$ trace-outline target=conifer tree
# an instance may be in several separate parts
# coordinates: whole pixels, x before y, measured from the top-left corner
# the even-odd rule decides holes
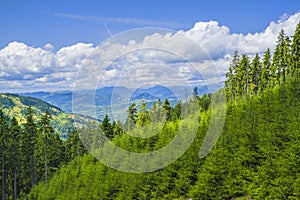
[[[2,191],[2,199],[6,200],[7,194],[6,196],[7,190],[7,183],[6,185],[7,179],[7,170],[8,172],[7,165],[7,159],[6,157],[7,151],[8,135],[8,119],[0,109],[0,129],[1,147],[1,160],[2,184],[1,193]]]
[[[296,28],[295,32],[293,36],[291,47],[291,70],[292,76],[297,73],[298,74],[299,74],[300,66],[300,22],[299,22]]]
[[[271,50],[267,49],[264,54],[263,56],[262,65],[261,80],[261,90],[264,90],[265,88],[269,88],[270,86],[271,67],[271,56],[270,51]]]
[[[111,139],[114,137],[114,133],[112,125],[109,118],[107,114],[106,113],[105,117],[102,122],[100,126],[100,127],[106,136]]]
[[[171,107],[170,103],[167,98],[166,98],[163,105],[163,108],[166,113],[166,119],[167,121],[171,120],[171,111],[172,107]],[[196,92],[194,89],[194,93],[195,97],[199,98],[198,97],[198,93],[196,89]],[[197,88],[196,86],[195,88]]]
[[[142,103],[140,107],[139,112],[137,115],[137,118],[136,125],[139,126],[143,127],[149,124],[150,122],[150,116],[148,111],[147,110],[147,105],[144,101],[144,103]]]
[[[24,130],[21,135],[20,143],[22,151],[22,163],[23,163],[21,176],[19,180],[22,180],[22,187],[24,192],[27,193],[29,192],[31,187],[35,185],[36,181],[36,176],[35,161],[34,157],[35,149],[37,138],[37,128],[33,118],[33,111],[30,105],[27,110],[26,118],[26,122],[24,126]]]
[[[237,90],[239,95],[244,95],[248,94],[250,79],[250,64],[249,57],[245,54],[243,54],[241,60],[240,59],[239,65],[237,71],[237,79],[238,85]]]
[[[251,93],[257,94],[259,88],[261,83],[261,72],[260,59],[257,53],[256,55],[252,61],[251,66],[251,70],[250,74],[251,78],[250,77],[251,87]]]
[[[129,107],[127,111],[128,111],[127,121],[126,122],[127,126],[127,130],[129,130],[133,128],[135,126],[137,117],[137,113],[136,104],[134,103],[132,103]]]
[[[72,160],[76,157],[84,155],[86,153],[86,149],[83,144],[79,136],[78,130],[75,128],[71,130],[70,129],[68,130],[67,137],[65,143],[66,157],[67,161],[71,161]]]
[[[49,165],[51,158],[51,151],[50,153],[52,143],[51,138],[54,133],[54,129],[53,128],[50,124],[50,121],[51,117],[48,111],[46,111],[46,112],[42,117],[39,123],[38,136],[37,146],[36,149],[40,150],[37,152],[41,154],[39,158],[43,161],[44,167],[43,171],[45,176],[45,181],[48,182],[49,172]]]
[[[285,82],[287,78],[290,78],[291,66],[291,41],[289,37],[290,36],[286,36],[285,38],[285,42],[283,50],[283,64],[282,68],[283,82]]]
[[[286,58],[285,51],[287,51],[286,37],[287,37],[283,29],[282,29],[279,34],[277,38],[277,44],[274,51],[272,64],[276,74],[276,83],[280,85],[282,81],[281,80],[285,81],[286,66],[287,68],[288,62],[287,64],[288,59]]]
[[[238,82],[237,71],[239,64],[240,60],[239,56],[238,51],[235,51],[233,57],[231,65],[227,74],[226,75],[228,79],[228,85],[230,88],[231,98],[233,102],[235,98],[235,94],[238,87]]]
[[[18,122],[15,117],[13,117],[10,123],[9,132],[9,158],[10,174],[13,186],[13,200],[18,199],[19,190],[18,188],[19,182],[18,184],[19,179],[19,175],[21,172],[20,166],[21,164],[21,157],[20,152],[21,154],[20,144],[21,128],[18,123]]]

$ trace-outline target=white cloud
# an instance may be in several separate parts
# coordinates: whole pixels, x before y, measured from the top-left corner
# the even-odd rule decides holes
[[[48,43],[44,45],[43,49],[48,50],[50,51],[54,49],[54,46],[50,43]]]
[[[284,29],[287,35],[291,36],[294,32],[297,24],[300,20],[300,12],[288,17],[282,18],[276,22],[271,22],[267,28],[263,32],[251,34],[251,33],[245,35],[241,34],[231,34],[229,28],[225,26],[219,26],[218,22],[213,21],[207,22],[199,22],[195,24],[194,28],[185,32],[186,36],[191,38],[204,48],[212,58],[218,58],[222,57],[226,54],[230,53],[231,54],[236,50],[242,53],[246,53],[251,54],[264,52],[268,48],[273,49],[275,46],[278,34],[281,29]]]
[[[224,75],[230,62],[232,53],[237,50],[241,53],[247,53],[251,56],[256,53],[263,53],[267,48],[274,49],[278,33],[282,28],[290,37],[294,32],[295,28],[300,19],[300,12],[290,16],[284,16],[276,22],[271,22],[264,31],[252,34],[241,34],[231,33],[228,27],[219,25],[217,21],[198,22],[190,30],[174,32],[164,30],[142,29],[115,36],[101,45],[95,47],[91,44],[80,43],[62,48],[55,52],[53,46],[49,43],[42,48],[35,48],[19,42],[13,42],[4,48],[0,50],[0,90],[12,91],[19,90],[57,90],[70,89],[74,86],[91,88],[97,86],[99,79],[105,84],[123,83],[128,85],[149,82],[146,84],[162,82],[172,85],[184,83],[179,81],[181,75],[194,84],[199,84],[203,82],[199,77],[204,77],[209,83],[224,80],[224,76],[216,78],[218,74]],[[78,81],[75,84],[76,77]]]

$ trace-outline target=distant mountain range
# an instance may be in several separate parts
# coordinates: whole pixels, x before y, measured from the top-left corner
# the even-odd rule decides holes
[[[179,100],[184,100],[188,97],[192,95],[193,91],[193,87],[181,86],[173,86],[167,87],[159,85],[155,86],[138,88],[136,90],[122,86],[110,86],[101,88],[94,91],[88,91],[82,92],[83,100],[82,104],[84,104],[84,99],[86,99],[88,95],[95,98],[95,105],[99,110],[98,117],[100,118],[108,112],[109,108],[112,104],[115,105],[121,104],[127,107],[129,102],[138,101],[146,101],[148,105],[160,99],[163,101],[167,98],[171,103],[171,105],[175,105]],[[58,92],[42,92],[22,93],[19,95],[33,97],[41,99],[55,106],[68,113],[72,113],[72,107],[73,91],[62,91]],[[211,85],[212,91],[208,91],[208,89],[206,86],[198,87],[198,94],[201,95],[205,93],[213,92],[219,89],[223,86],[223,83],[219,83],[217,84]]]

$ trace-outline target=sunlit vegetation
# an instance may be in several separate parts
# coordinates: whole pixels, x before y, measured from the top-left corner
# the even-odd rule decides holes
[[[101,123],[91,122],[84,128],[69,130],[66,140],[62,140],[51,125],[51,113],[46,110],[37,120],[32,117],[33,109],[29,106],[26,110],[24,123],[20,124],[9,112],[0,112],[0,129],[2,158],[1,163],[2,199],[123,199],[287,199],[300,199],[300,131],[299,127],[300,111],[300,23],[294,35],[291,39],[281,30],[273,56],[268,48],[261,59],[258,54],[251,59],[245,54],[234,53],[232,63],[226,76],[225,88],[220,90],[226,92],[226,119],[221,136],[212,150],[206,157],[200,159],[199,154],[212,114],[212,107],[210,100],[213,94],[198,96],[196,87],[192,99],[171,107],[167,99],[158,101],[149,108],[144,103],[140,106],[133,104],[129,106],[126,122],[112,121],[107,114]],[[196,136],[186,152],[177,160],[165,168],[146,173],[129,173],[115,170],[104,165],[88,153],[81,142],[80,137],[85,142],[90,139],[90,149],[105,146],[104,135],[116,145],[131,152],[150,152],[165,147],[178,133],[179,127],[193,127],[198,126]],[[0,101],[6,103],[2,110],[13,110],[21,102],[9,100],[4,96]],[[196,125],[186,114],[196,106],[199,116],[199,121]],[[112,152],[111,159],[117,159],[120,165],[136,165]],[[147,138],[134,137],[133,134],[146,134],[157,130],[157,134]],[[149,167],[153,163],[146,163]]]

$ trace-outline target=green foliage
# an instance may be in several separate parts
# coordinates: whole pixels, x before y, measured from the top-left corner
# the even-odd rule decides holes
[[[146,103],[142,103],[140,107],[139,112],[137,116],[137,118],[136,125],[139,126],[143,127],[149,124],[150,122],[150,115],[148,110],[147,109],[147,105]]]
[[[291,45],[283,30],[279,35],[276,49],[272,58],[269,48],[261,60],[257,54],[252,61],[245,53],[241,57],[235,52],[232,63],[226,76],[225,88],[229,101],[227,105],[226,119],[223,131],[216,145],[205,158],[199,159],[198,154],[209,126],[212,113],[210,106],[210,95],[198,96],[194,90],[194,98],[189,102],[180,102],[173,108],[169,107],[167,100],[163,104],[160,100],[148,111],[142,106],[138,113],[134,103],[129,108],[125,131],[120,128],[125,126],[120,122],[111,123],[107,117],[104,130],[113,131],[115,136],[111,138],[113,143],[126,150],[134,152],[147,152],[157,150],[165,146],[175,137],[180,126],[194,126],[185,115],[197,101],[201,114],[197,135],[193,142],[185,153],[177,160],[167,167],[150,173],[139,174],[120,172],[105,166],[89,155],[78,157],[74,155],[77,150],[72,150],[71,157],[75,159],[62,167],[48,182],[41,182],[31,190],[28,199],[191,199],[300,199],[300,134],[299,123],[300,97],[299,62],[299,24]],[[87,128],[79,131],[84,141],[91,143],[93,147],[105,146],[103,138],[96,137],[100,127],[91,123]],[[154,125],[147,125],[146,120],[149,112],[150,119],[157,123],[161,122],[164,111],[169,114],[168,120],[164,122],[157,134],[149,138],[142,138],[131,136],[135,134],[146,134],[156,129]],[[118,159],[121,165],[135,165],[120,157],[112,152],[111,159]],[[87,139],[82,133],[89,133],[92,137]],[[70,136],[68,143],[73,143]]]
[[[47,112],[45,111],[49,112],[49,114],[53,115],[57,115],[61,110],[59,108],[49,104],[50,103],[48,103],[37,98],[30,97],[18,96],[22,104],[26,106],[31,106],[35,107],[43,113]]]
[[[107,137],[111,139],[114,137],[114,133],[112,125],[109,118],[107,114],[106,113],[105,117],[102,122],[100,126],[102,130]]]
[[[29,106],[31,106],[33,117],[34,119],[39,118],[47,111],[52,117],[51,124],[55,130],[60,133],[62,137],[65,137],[69,129],[73,129],[73,120],[74,116],[70,114],[65,114],[58,108],[49,104],[46,102],[36,98],[22,96],[14,94],[0,94],[0,108],[6,115],[10,116],[14,116],[20,124],[26,123],[27,110]]]
[[[1,174],[0,178],[2,186],[0,192],[2,199],[23,199],[30,192],[31,188],[39,182],[44,180],[47,184],[49,178],[53,175],[62,164],[71,160],[76,156],[82,156],[86,151],[84,150],[75,128],[73,134],[68,137],[66,141],[63,141],[59,134],[54,129],[51,125],[51,115],[47,111],[38,121],[34,119],[33,111],[30,105],[26,112],[26,122],[20,126],[16,118],[7,116],[0,109],[0,126],[1,148]],[[65,154],[65,149],[69,150],[74,153]]]
[[[68,128],[66,140],[62,140],[53,127],[52,117],[61,116],[60,111],[36,99],[28,99],[15,95],[0,95],[0,104],[4,111],[0,110],[1,166],[1,199],[152,199],[300,199],[300,133],[299,124],[300,114],[299,43],[300,27],[299,23],[292,41],[281,30],[273,56],[268,48],[261,60],[258,54],[251,60],[245,53],[240,57],[236,51],[229,69],[226,74],[225,89],[228,98],[226,119],[221,136],[213,149],[205,158],[199,159],[199,152],[210,124],[212,113],[210,102],[211,95],[198,96],[196,87],[191,101],[179,102],[173,109],[167,99],[163,103],[159,100],[147,111],[147,104],[142,104],[138,109],[134,103],[128,107],[127,122],[111,122],[107,115],[101,124],[89,122],[86,128],[78,129]],[[178,159],[167,167],[153,172],[138,174],[117,171],[102,164],[88,154],[82,142],[90,149],[106,147],[105,136],[98,133],[103,132],[114,144],[125,150],[141,153],[156,151],[164,147],[174,139],[181,129],[186,137],[190,133],[188,127],[198,126],[196,137],[185,153]],[[112,151],[109,158],[117,160],[121,166],[134,166],[140,163],[130,162]],[[194,124],[187,114],[194,109],[199,104],[200,119],[199,124]],[[8,111],[14,109],[25,116],[23,122],[20,126],[18,120]],[[65,120],[65,116],[56,118],[61,122]],[[151,167],[152,163],[145,163],[145,167]],[[141,137],[147,134],[152,137]],[[183,136],[181,142],[186,141]]]
[[[33,189],[28,198],[33,199],[61,199],[65,198],[76,199],[84,198],[91,199],[190,199],[298,199],[300,184],[299,177],[300,172],[299,157],[300,131],[298,126],[300,103],[299,98],[300,90],[298,86],[300,81],[293,79],[281,87],[265,91],[258,95],[227,105],[227,114],[224,129],[220,138],[213,150],[203,159],[199,159],[198,154],[210,121],[210,109],[202,112],[197,135],[194,141],[185,154],[169,166],[163,169],[154,172],[142,174],[134,174],[116,171],[105,166],[88,155],[76,159],[69,164],[64,166],[50,181],[47,187],[46,183],[41,183]],[[114,137],[113,142],[124,149],[135,152],[147,152],[162,148],[172,140],[176,133],[179,122],[169,121],[157,135],[155,140],[153,137],[141,140],[124,134]],[[126,160],[120,160],[120,164],[126,164]]]
[[[300,33],[299,29],[300,27],[299,23],[296,28],[295,33],[293,37],[293,41],[290,40],[289,35],[288,37],[282,29],[278,36],[276,48],[274,49],[274,53],[271,62],[271,56],[270,51],[271,50],[267,49],[261,62],[258,54],[254,57],[250,65],[250,60],[246,54],[243,54],[241,59],[239,60],[238,52],[236,50],[234,53],[232,63],[226,75],[225,88],[226,88],[227,98],[233,102],[238,99],[242,97],[243,98],[247,95],[255,95],[262,91],[266,90],[268,88],[274,87],[281,84],[284,84],[286,81],[299,75],[300,66],[299,65],[299,55],[300,57],[299,49]]]
[[[0,108],[3,109],[7,108],[11,108],[15,106],[14,102],[9,98],[6,96],[2,96],[1,94],[0,99]]]

